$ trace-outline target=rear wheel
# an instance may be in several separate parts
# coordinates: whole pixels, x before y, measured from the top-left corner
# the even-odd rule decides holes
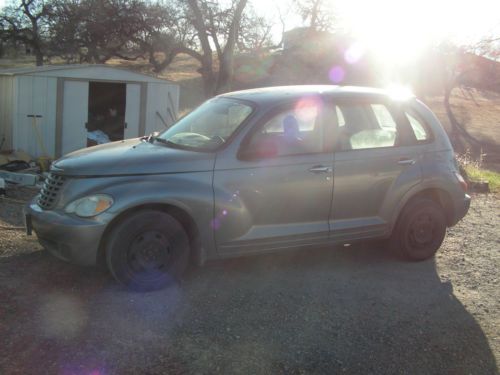
[[[424,260],[433,256],[437,251],[441,245],[446,235],[446,217],[441,206],[432,200],[425,198],[419,198],[409,203],[404,209],[401,215],[391,238],[392,246],[400,255],[407,259],[414,260]]]
[[[108,268],[117,281],[134,289],[146,291],[163,288],[181,276],[188,264],[189,252],[189,239],[181,224],[173,217],[167,213],[151,210],[144,210],[127,217],[112,230],[108,238],[106,248],[106,260]]]

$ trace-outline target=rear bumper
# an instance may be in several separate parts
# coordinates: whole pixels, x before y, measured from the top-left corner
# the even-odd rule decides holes
[[[41,209],[35,201],[25,207],[24,211],[27,216],[27,220],[36,234],[41,245],[56,257],[68,262],[81,265],[95,265],[97,261],[97,257],[100,241],[105,229],[106,224],[87,219],[82,219],[54,211],[45,211]]]
[[[452,226],[459,222],[467,213],[470,207],[471,201],[471,197],[467,194],[465,194],[464,200],[455,205],[455,212],[454,219],[450,226]]]

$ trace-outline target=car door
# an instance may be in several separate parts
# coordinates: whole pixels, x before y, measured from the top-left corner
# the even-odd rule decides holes
[[[328,220],[330,212],[333,184],[332,176],[333,158],[332,150],[326,152],[324,131],[320,106],[312,105],[308,108],[297,108],[290,104],[273,112],[252,126],[239,148],[237,156],[232,149],[217,156],[214,174],[214,190],[215,208],[214,219],[212,224],[219,253],[224,254],[254,252],[320,242],[328,240],[329,232]]]
[[[413,146],[410,126],[399,108],[390,102],[378,101],[340,102],[331,104],[330,111],[334,112],[336,121],[334,167],[334,187],[330,220],[331,238],[338,240],[351,240],[385,235],[390,228],[390,224],[399,202],[412,186],[419,183],[421,178],[420,158],[417,147]]]

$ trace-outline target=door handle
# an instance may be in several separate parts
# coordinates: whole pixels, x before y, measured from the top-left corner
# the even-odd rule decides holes
[[[321,165],[317,165],[319,166],[315,166],[309,169],[310,172],[315,173],[330,173],[334,170],[330,167],[323,166]]]
[[[398,164],[403,165],[411,165],[415,164],[416,161],[413,159],[400,159],[398,162]]]

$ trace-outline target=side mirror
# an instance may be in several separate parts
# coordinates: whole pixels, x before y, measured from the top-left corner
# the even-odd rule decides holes
[[[270,158],[274,157],[278,155],[278,148],[277,143],[273,140],[261,140],[245,145],[239,153],[239,158],[245,160],[252,160]]]

